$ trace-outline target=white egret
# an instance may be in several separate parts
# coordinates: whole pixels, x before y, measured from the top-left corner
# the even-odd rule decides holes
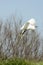
[[[28,20],[20,29],[22,34],[23,34],[28,30],[35,30],[36,28],[36,23],[35,19],[31,18],[33,19]]]

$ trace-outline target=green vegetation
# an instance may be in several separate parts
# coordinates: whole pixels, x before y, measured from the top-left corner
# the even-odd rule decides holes
[[[18,58],[9,58],[11,59],[4,60],[0,60],[0,65],[43,65],[43,62],[41,61],[29,61],[24,59]]]

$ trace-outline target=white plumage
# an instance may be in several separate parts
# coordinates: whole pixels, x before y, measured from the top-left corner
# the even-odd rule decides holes
[[[36,28],[36,23],[35,19],[31,18],[33,19],[28,20],[20,29],[22,34],[24,34],[24,32],[26,32],[28,30],[35,30]]]

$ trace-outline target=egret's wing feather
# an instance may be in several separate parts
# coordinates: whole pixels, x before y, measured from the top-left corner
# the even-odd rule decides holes
[[[27,22],[24,27],[24,29],[28,29],[27,28],[29,25],[29,23]]]
[[[28,21],[27,23],[24,24],[21,28],[21,33],[24,34],[26,32],[27,28],[29,25]]]
[[[21,30],[23,30],[27,29],[28,25],[29,27],[29,22],[25,23],[21,28]]]
[[[20,30],[24,29],[25,23],[20,29]]]

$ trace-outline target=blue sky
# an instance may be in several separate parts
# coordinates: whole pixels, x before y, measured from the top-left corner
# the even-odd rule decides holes
[[[37,22],[38,27],[39,25],[39,30],[42,31],[43,31],[43,27],[42,29],[43,25],[43,0],[0,0],[0,18],[6,19],[7,18],[11,15],[13,14],[14,16],[15,12],[18,16],[22,16],[23,17],[23,21],[27,21],[28,19],[35,18]]]

